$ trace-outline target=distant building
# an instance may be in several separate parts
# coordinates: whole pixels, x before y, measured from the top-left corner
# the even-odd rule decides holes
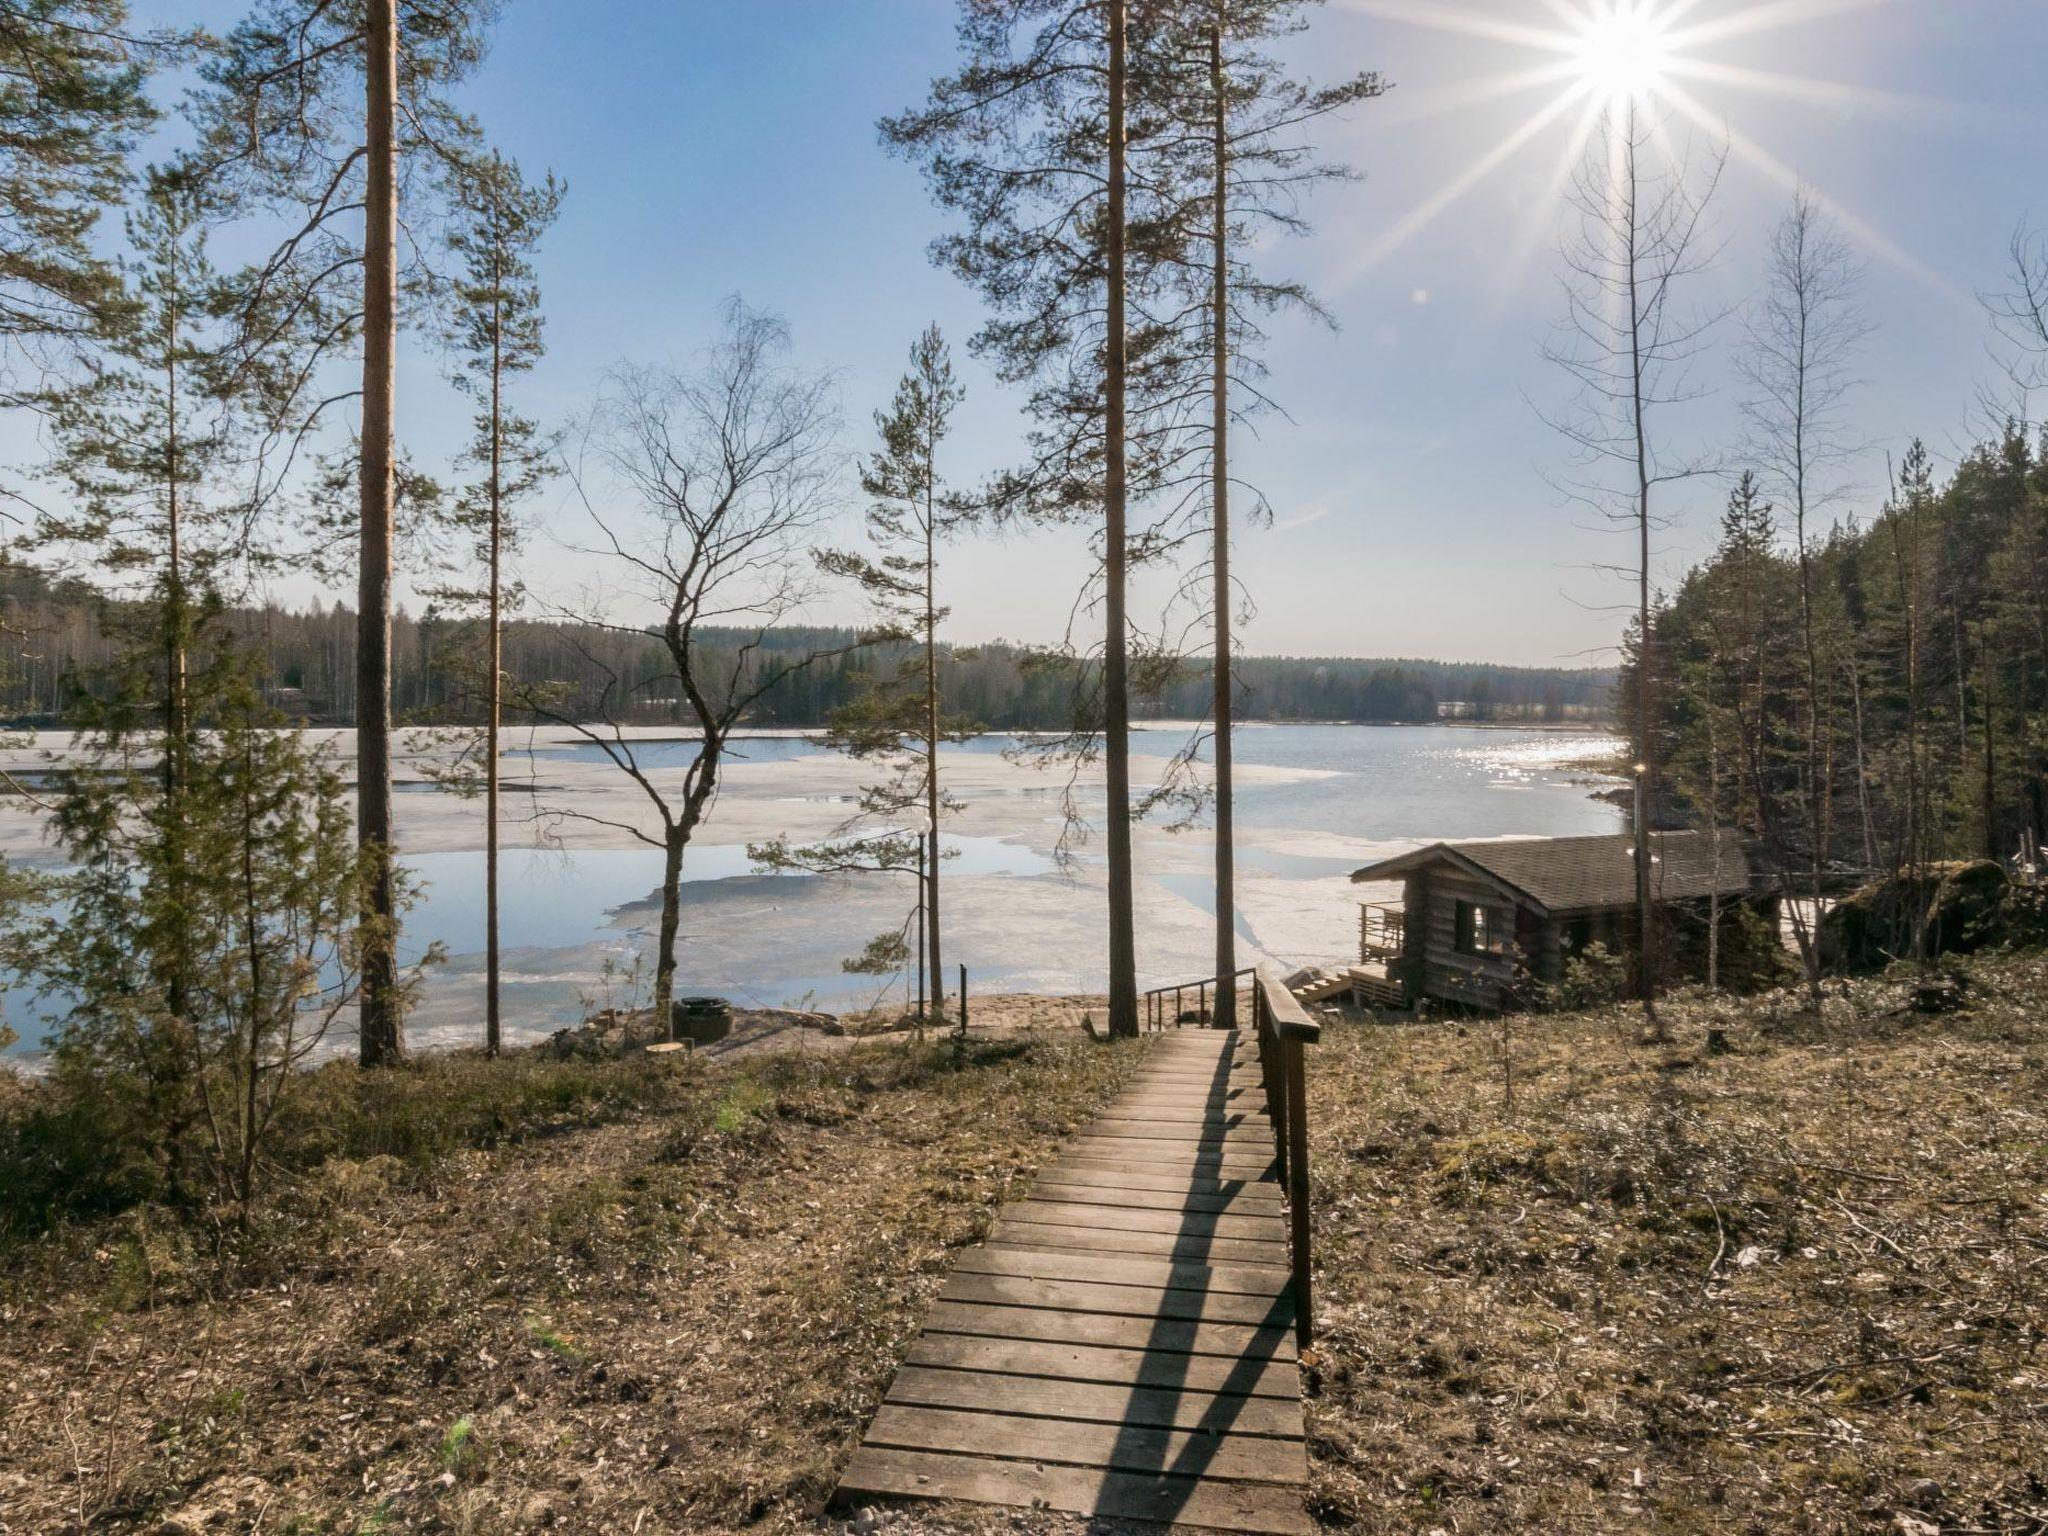
[[[1595,942],[1625,956],[1639,944],[1632,834],[1583,837],[1439,843],[1353,872],[1354,883],[1402,881],[1402,902],[1361,904],[1361,966],[1352,972],[1356,993],[1374,1005],[1406,1007],[1426,998],[1495,1012],[1527,1000],[1535,984],[1557,982],[1569,960]],[[1652,897],[1661,908],[1707,908],[1713,897],[1753,905],[1776,926],[1776,896],[1761,888],[1739,835],[1680,832],[1652,836]]]
[[[1478,713],[1477,705],[1469,701],[1439,701],[1436,706],[1437,718],[1442,719],[1467,719],[1476,718]]]

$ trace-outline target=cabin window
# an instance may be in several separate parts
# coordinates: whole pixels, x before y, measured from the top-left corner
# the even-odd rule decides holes
[[[1476,955],[1498,956],[1507,955],[1512,942],[1514,919],[1512,910],[1461,901],[1457,905],[1457,926],[1458,946],[1461,952]]]

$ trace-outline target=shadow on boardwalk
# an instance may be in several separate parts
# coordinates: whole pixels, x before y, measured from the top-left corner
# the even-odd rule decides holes
[[[878,1496],[953,1499],[1252,1532],[1303,1532],[1306,1467],[1284,1220],[1271,1129],[1255,1054],[1237,1034],[1191,1031],[1158,1038],[1133,1086],[1064,1148],[1025,1198],[1004,1207],[986,1245],[963,1252],[840,1484],[841,1502]]]

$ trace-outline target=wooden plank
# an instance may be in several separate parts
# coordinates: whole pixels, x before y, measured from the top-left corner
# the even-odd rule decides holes
[[[1296,1491],[1265,1484],[1181,1478],[863,1446],[850,1465],[840,1488],[887,1496],[933,1497],[1041,1509],[1112,1519],[1138,1519],[1271,1536],[1294,1536],[1311,1530]]]
[[[1100,1173],[1113,1180],[1164,1178],[1184,1188],[1192,1186],[1228,1189],[1235,1186],[1278,1190],[1276,1159],[1264,1164],[1207,1165],[1202,1167],[1163,1155],[1146,1156],[1133,1153],[1113,1156],[1098,1152],[1085,1155],[1074,1154],[1060,1163],[1063,1171]]]
[[[1090,1182],[1082,1169],[1063,1173],[1051,1169],[1040,1174],[1025,1196],[1032,1200],[1130,1210],[1152,1210],[1166,1213],[1219,1214],[1278,1217],[1283,1208],[1278,1192],[1255,1184],[1227,1192],[1204,1194],[1184,1189],[1156,1189],[1128,1187],[1117,1182],[1115,1174],[1101,1174],[1102,1182]]]
[[[1294,1337],[1286,1327],[1204,1322],[1139,1315],[1122,1316],[1037,1306],[1003,1305],[941,1299],[927,1313],[925,1331],[1127,1348],[1146,1348],[1231,1357],[1255,1353],[1265,1358],[1290,1361],[1296,1358]]]
[[[913,1341],[904,1359],[910,1365],[1209,1394],[1268,1397],[1299,1402],[1300,1376],[1295,1365],[1256,1357],[1228,1359],[1158,1350],[1113,1348],[1041,1341],[1004,1339],[925,1332]]]
[[[1012,1275],[1027,1278],[1092,1281],[1268,1297],[1288,1292],[1287,1277],[1262,1267],[1225,1264],[1215,1265],[1090,1255],[990,1244],[963,1252],[955,1267],[972,1273]]]
[[[1212,1434],[886,1404],[877,1413],[866,1438],[866,1444],[1137,1472],[1302,1486],[1306,1476],[1306,1458],[1301,1441],[1235,1434]]]
[[[1139,1142],[1109,1138],[1092,1138],[1075,1144],[1063,1161],[1066,1166],[1173,1175],[1184,1180],[1262,1182],[1275,1180],[1279,1169],[1276,1155],[1253,1155],[1159,1142]]]
[[[1280,1326],[1292,1329],[1294,1315],[1290,1297],[1265,1297],[1086,1281],[1069,1281],[957,1271],[946,1280],[939,1300],[1067,1310],[1107,1316],[1154,1318],[1169,1322],[1217,1323],[1265,1328]]]
[[[1219,1124],[1234,1128],[1255,1127],[1271,1128],[1271,1118],[1262,1111],[1237,1106],[1219,1105],[1173,1099],[1148,1098],[1138,1100],[1118,1100],[1104,1110],[1103,1118],[1117,1117],[1130,1118],[1133,1111],[1142,1111],[1143,1117],[1161,1123],[1188,1123]]]
[[[1047,1225],[1007,1218],[997,1221],[989,1240],[1008,1245],[1168,1259],[1179,1262],[1256,1264],[1288,1269],[1286,1243],[1280,1242],[1122,1230],[1113,1228]]]
[[[1278,1179],[1191,1179],[1146,1165],[1126,1171],[1061,1160],[1041,1170],[1037,1177],[1043,1183],[1092,1187],[1107,1191],[1182,1195],[1192,1198],[1241,1197],[1246,1199],[1279,1201],[1281,1197]]]
[[[1199,1161],[1219,1162],[1256,1168],[1271,1162],[1271,1138],[1259,1142],[1236,1143],[1216,1148],[1162,1144],[1141,1154],[1146,1161],[1159,1160],[1162,1166],[1177,1167]],[[1102,1156],[1129,1158],[1141,1155],[1128,1138],[1083,1131],[1068,1142],[1067,1157]]]
[[[1173,1123],[1142,1119],[1104,1117],[1086,1126],[1080,1134],[1091,1137],[1110,1137],[1258,1149],[1273,1147],[1274,1141],[1271,1129],[1233,1129],[1214,1122]]]
[[[1277,1397],[1211,1394],[907,1365],[898,1370],[885,1399],[893,1403],[1012,1413],[1146,1427],[1193,1429],[1299,1438],[1303,1430],[1300,1402]]]
[[[1248,1113],[1212,1106],[1152,1103],[1118,1104],[1110,1105],[1103,1113],[1102,1119],[1140,1119],[1164,1127],[1183,1126],[1201,1126],[1232,1130],[1255,1130],[1269,1136],[1273,1135],[1273,1122],[1265,1115]]]
[[[1192,1211],[1164,1211],[1140,1208],[1118,1210],[1079,1202],[1067,1202],[1055,1195],[1043,1192],[1005,1207],[1002,1215],[1030,1223],[1097,1227],[1112,1224],[1118,1229],[1185,1236],[1218,1236],[1283,1242],[1287,1239],[1284,1224],[1276,1214],[1234,1215]]]

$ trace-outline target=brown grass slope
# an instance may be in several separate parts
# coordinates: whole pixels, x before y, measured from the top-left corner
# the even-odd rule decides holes
[[[1873,982],[1833,996],[1819,1025],[1766,999],[1738,1005],[1693,999],[1673,1007],[1679,1050],[1640,1048],[1628,1010],[1500,1025],[1340,1027],[1327,1032],[1311,1080],[1322,1362],[1310,1417],[1316,1505],[1325,1519],[1377,1531],[2048,1532],[2048,962],[2036,958],[1979,965],[1965,1012],[1932,1020],[1906,1010],[1904,987]],[[1729,1029],[1730,1054],[1698,1049],[1712,1025]]]
[[[388,1155],[326,1161],[232,1254],[200,1254],[205,1235],[137,1214],[16,1251],[0,1304],[0,1530],[340,1532],[789,1528],[820,1507],[956,1249],[977,1239],[1013,1184],[1115,1090],[1138,1055],[1068,1036],[974,1045],[957,1068],[949,1046],[868,1045],[827,1057],[785,1055],[681,1075],[657,1107],[638,1084],[620,1121],[592,1109],[530,1126],[496,1149],[454,1152],[423,1167]],[[442,1061],[419,1069],[451,1096],[487,1073],[558,1071],[538,1062]],[[347,1093],[349,1068],[314,1093]]]

